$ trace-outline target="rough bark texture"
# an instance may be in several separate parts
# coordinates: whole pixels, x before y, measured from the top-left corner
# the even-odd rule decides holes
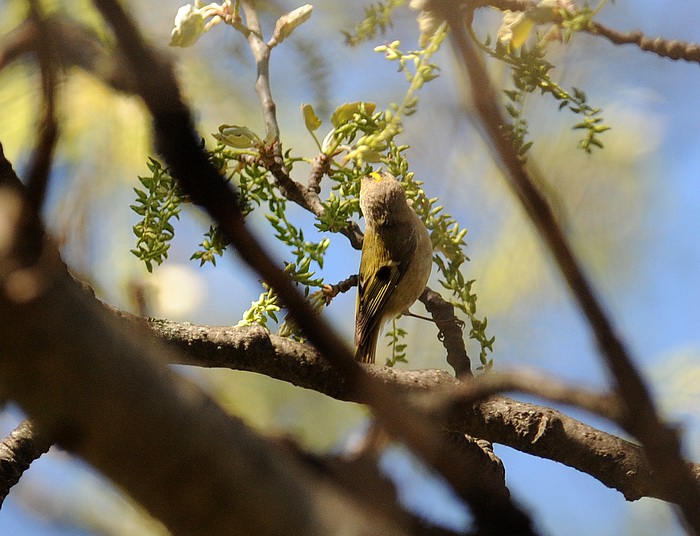
[[[553,409],[497,396],[468,408],[452,418],[451,426],[454,430],[514,448],[523,452],[562,463],[592,476],[607,486],[618,490],[629,500],[635,500],[645,496],[671,500],[657,485],[640,446],[587,425]],[[340,377],[311,346],[270,334],[262,327],[209,327],[152,319],[149,324],[158,336],[183,350],[178,363],[209,367],[222,367],[255,372],[323,393],[337,399],[354,401]],[[376,366],[367,368],[371,374],[386,384],[417,392],[426,393],[456,385],[459,381],[443,370],[401,370]],[[696,479],[700,483],[700,464],[689,464]]]

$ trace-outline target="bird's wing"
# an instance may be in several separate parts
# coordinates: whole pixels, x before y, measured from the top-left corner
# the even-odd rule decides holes
[[[397,285],[406,272],[411,261],[412,252],[415,252],[417,238],[414,231],[396,231],[406,233],[406,237],[395,237],[387,242],[394,244],[393,251],[386,248],[386,239],[376,233],[366,235],[360,267],[360,273],[355,330],[355,342],[361,355],[366,349],[374,353],[374,345],[371,340],[372,336],[378,334],[379,324],[382,320],[382,315]],[[369,259],[375,259],[372,263]]]

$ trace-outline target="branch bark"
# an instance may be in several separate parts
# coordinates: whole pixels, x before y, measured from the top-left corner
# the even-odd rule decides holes
[[[604,37],[616,45],[634,44],[642,51],[653,53],[660,57],[675,60],[682,60],[696,63],[700,63],[700,45],[679,40],[669,39],[661,37],[650,37],[638,30],[627,32],[620,31],[606,26],[594,21],[589,27],[583,30],[592,35]],[[538,3],[532,0],[474,0],[469,5],[469,10],[484,7],[494,7],[502,11],[508,10],[525,12],[536,7]]]
[[[460,408],[461,414],[453,414],[448,426],[451,430],[499,443],[532,455],[558,462],[590,475],[608,487],[618,490],[629,500],[651,497],[673,502],[677,499],[666,491],[652,472],[642,447],[578,421],[554,409],[517,401],[501,396],[493,396],[486,401]],[[211,327],[161,320],[149,320],[148,324],[157,337],[180,349],[178,364],[208,367],[220,367],[259,373],[301,387],[314,390],[340,400],[359,402],[340,375],[310,346],[271,334],[261,327]],[[453,388],[460,382],[443,370],[402,370],[376,366],[367,368],[368,373],[385,385],[414,394],[423,394]],[[700,464],[685,462],[695,482],[700,482]],[[132,322],[146,322],[127,314]]]
[[[9,492],[11,487],[15,485],[34,460],[47,452],[51,446],[52,442],[47,434],[43,433],[30,420],[23,420],[0,444],[0,508]]]

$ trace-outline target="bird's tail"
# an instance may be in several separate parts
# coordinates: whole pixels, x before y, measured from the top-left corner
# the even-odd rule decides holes
[[[372,334],[365,337],[357,344],[355,355],[355,359],[363,363],[373,364],[375,363],[376,347],[380,330],[374,329]]]

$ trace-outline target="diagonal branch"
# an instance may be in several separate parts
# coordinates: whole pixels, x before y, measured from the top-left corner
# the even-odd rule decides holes
[[[687,469],[681,457],[679,437],[659,419],[650,394],[641,376],[634,366],[630,354],[619,337],[563,233],[548,202],[537,189],[529,173],[501,128],[504,123],[495,89],[483,64],[467,35],[461,14],[447,0],[436,0],[430,4],[450,25],[452,45],[463,69],[468,75],[477,112],[486,137],[512,191],[520,202],[553,256],[576,301],[586,317],[608,367],[612,373],[618,391],[626,406],[626,429],[644,444],[651,465],[665,490],[679,504],[688,523],[700,534],[700,488]]]
[[[596,22],[594,22],[590,28],[586,30],[593,35],[599,35],[604,37],[613,43],[618,45],[629,44],[634,44],[644,51],[653,53],[661,57],[668,58],[674,60],[684,60],[690,62],[700,63],[700,45],[677,40],[666,39],[660,37],[652,38],[647,36],[640,31],[622,32],[615,30]]]
[[[497,396],[492,396],[488,400],[477,404],[467,401],[452,412],[449,429],[499,443],[532,455],[561,463],[588,474],[610,488],[617,489],[630,501],[649,496],[674,503],[677,499],[674,493],[668,493],[651,470],[642,447],[591,427],[556,410]],[[314,390],[339,400],[359,402],[342,377],[311,346],[271,334],[262,327],[223,327],[205,326],[161,320],[146,320],[112,309],[115,313],[137,323],[147,323],[156,336],[181,350],[178,363],[204,367],[227,368],[258,373],[308,389]],[[418,395],[433,392],[450,392],[460,386],[460,382],[443,370],[401,370],[384,367],[372,367],[367,370],[377,381],[398,390]],[[572,389],[566,396],[551,396],[575,405],[580,401],[581,390]],[[684,462],[692,473],[694,482],[700,482],[700,464]],[[497,388],[486,386],[492,395],[501,389],[517,387],[512,380],[508,386],[503,380]],[[606,415],[606,409],[601,409],[602,401],[588,404],[594,412]],[[554,393],[539,392],[535,389],[521,389],[541,396]]]

